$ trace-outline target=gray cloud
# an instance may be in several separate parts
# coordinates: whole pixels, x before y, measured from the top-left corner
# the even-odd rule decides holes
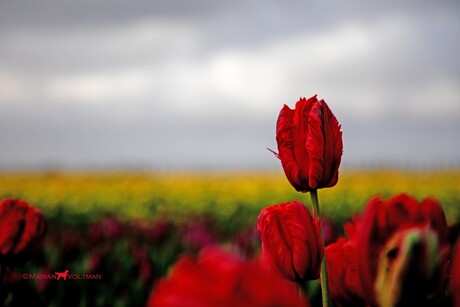
[[[423,166],[460,164],[460,142],[454,133],[460,129],[460,66],[459,3],[406,2],[399,5],[332,2],[298,6],[296,2],[258,1],[218,2],[214,1],[100,2],[79,1],[62,5],[60,1],[46,0],[38,4],[2,2],[0,6],[0,103],[0,140],[5,147],[0,153],[0,168],[11,168],[50,165],[77,167],[87,166],[204,167],[275,167],[279,164],[264,147],[276,148],[274,130],[277,114],[284,102],[292,107],[299,96],[318,94],[327,101],[343,125],[345,144],[344,165],[374,164],[378,163]]]

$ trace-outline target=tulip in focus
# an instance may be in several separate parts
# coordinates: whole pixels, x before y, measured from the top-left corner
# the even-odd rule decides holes
[[[47,229],[47,221],[43,214],[23,200],[6,198],[0,201],[0,263],[13,266],[23,266],[33,253],[39,250],[43,244]]]
[[[321,261],[323,257],[324,251],[323,245],[319,234],[320,222],[317,217],[312,217],[307,207],[298,201],[294,201],[264,208],[261,212],[258,219],[258,228],[262,243],[262,250],[263,256],[268,265],[278,272],[285,278],[292,281],[300,281],[317,279],[319,277]]]
[[[281,161],[286,177],[294,188],[300,192],[306,192],[322,188],[331,187],[335,186],[338,180],[338,171],[343,150],[342,136],[341,127],[333,114],[324,100],[317,100],[316,95],[308,99],[302,98],[297,102],[294,111],[285,104],[280,113],[277,121],[276,134],[276,138],[279,152],[275,154]]]

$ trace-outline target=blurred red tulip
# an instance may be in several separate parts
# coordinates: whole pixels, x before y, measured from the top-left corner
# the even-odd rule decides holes
[[[282,108],[277,121],[276,136],[279,154],[274,154],[280,159],[287,178],[291,184],[297,191],[306,192],[316,189],[335,186],[338,180],[338,171],[343,150],[342,136],[341,127],[333,114],[324,100],[317,100],[316,95],[308,99],[302,98],[297,102],[294,111],[286,105]]]
[[[214,234],[211,227],[207,221],[199,220],[191,220],[184,224],[181,233],[181,238],[182,242],[186,248],[192,251],[196,252],[206,247],[209,247],[217,244],[217,240],[214,238]]]
[[[235,236],[234,241],[234,245],[240,254],[241,254],[247,258],[253,258],[256,252],[260,247],[260,236],[257,227],[254,225],[249,228],[244,230]]]
[[[43,214],[23,200],[6,198],[0,201],[0,262],[8,265],[19,266],[23,266],[33,253],[40,249],[43,244],[47,229],[47,221]]]
[[[319,234],[320,220],[316,217],[312,217],[306,206],[297,201],[265,207],[261,212],[258,219],[258,228],[262,243],[262,253],[268,264],[269,264],[284,277],[292,281],[317,279],[319,276],[320,266],[324,251],[323,245]]]
[[[166,306],[170,307],[181,306],[201,307],[216,306],[308,306],[308,300],[299,293],[296,285],[279,278],[262,269],[257,263],[244,260],[234,255],[215,248],[203,250],[197,260],[185,255],[178,260],[169,276],[162,280],[153,288],[147,306]]]
[[[439,255],[438,242],[436,235],[432,230],[428,224],[424,227],[415,227],[403,230],[398,230],[385,245],[378,258],[378,268],[374,286],[376,293],[376,300],[380,306],[438,306],[439,301],[435,299],[442,299],[444,292],[444,287],[447,275],[446,273],[443,281],[441,272]]]
[[[61,246],[60,250],[61,254],[61,261],[72,261],[78,258],[81,254],[83,248],[83,244],[82,235],[80,231],[75,230],[65,230],[60,233],[62,237],[61,238]]]
[[[146,234],[147,240],[153,244],[158,245],[160,245],[164,243],[173,235],[175,230],[175,226],[173,222],[169,220],[163,219],[165,220],[159,220],[154,223],[148,230]]]
[[[329,245],[325,249],[329,282],[329,296],[336,306],[365,306],[364,302],[360,296],[361,293],[360,286],[357,259],[355,255],[355,247],[352,242],[349,241],[344,238],[339,238],[337,241]]]
[[[114,216],[108,216],[101,221],[103,231],[106,238],[113,239],[118,239],[123,234],[123,230],[124,226],[119,219]]]
[[[150,259],[148,249],[138,246],[134,245],[131,249],[131,254],[133,258],[134,262],[137,267],[137,276],[140,281],[145,285],[150,284],[154,277],[154,268],[153,264]]]
[[[395,304],[402,304],[405,299],[416,301],[414,295],[428,303],[428,298],[435,300],[442,293],[447,280],[446,268],[449,246],[447,238],[448,229],[444,213],[440,205],[436,200],[429,198],[419,204],[415,199],[405,194],[401,194],[384,201],[377,197],[370,200],[365,209],[361,220],[356,220],[357,225],[351,227],[354,231],[362,295],[368,304],[375,305],[383,299],[390,300]],[[400,285],[406,289],[393,290]],[[393,293],[393,298],[388,298],[389,292]]]
[[[114,216],[109,215],[101,220],[95,222],[91,224],[87,232],[87,241],[91,246],[95,246],[99,245],[103,242],[107,243],[111,243],[118,239],[122,236],[124,229],[124,225]]]

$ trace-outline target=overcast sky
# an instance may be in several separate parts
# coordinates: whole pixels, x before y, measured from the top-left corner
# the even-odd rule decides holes
[[[344,137],[343,166],[391,166],[430,167],[460,165],[460,3],[456,1],[410,1],[394,4],[384,2],[328,1],[316,4],[290,1],[217,1],[211,0],[189,1],[74,1],[43,0],[39,1],[0,1],[0,169],[17,169],[47,167],[79,168],[84,167],[207,168],[277,168],[280,163],[265,147],[276,149],[275,132],[276,119],[283,103],[293,107],[299,97],[316,95],[326,100],[342,125]]]

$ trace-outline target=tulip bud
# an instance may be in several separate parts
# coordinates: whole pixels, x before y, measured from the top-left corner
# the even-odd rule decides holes
[[[280,204],[264,208],[261,212],[258,219],[258,228],[262,243],[262,252],[266,262],[284,277],[292,281],[317,279],[319,275],[321,261],[324,253],[324,248],[319,233],[320,222],[318,218],[311,216],[306,206],[297,200],[289,203]]]
[[[0,262],[10,265],[17,266],[23,266],[30,256],[42,246],[47,230],[47,221],[43,214],[38,210],[31,206],[23,200],[6,198],[0,201]]]
[[[316,95],[308,99],[302,98],[297,102],[294,111],[285,104],[280,113],[277,122],[276,133],[276,137],[279,153],[274,153],[281,161],[286,176],[290,183],[297,191],[306,192],[316,189],[335,186],[338,180],[338,171],[343,150],[342,136],[341,127],[333,114],[324,100],[317,101]]]

